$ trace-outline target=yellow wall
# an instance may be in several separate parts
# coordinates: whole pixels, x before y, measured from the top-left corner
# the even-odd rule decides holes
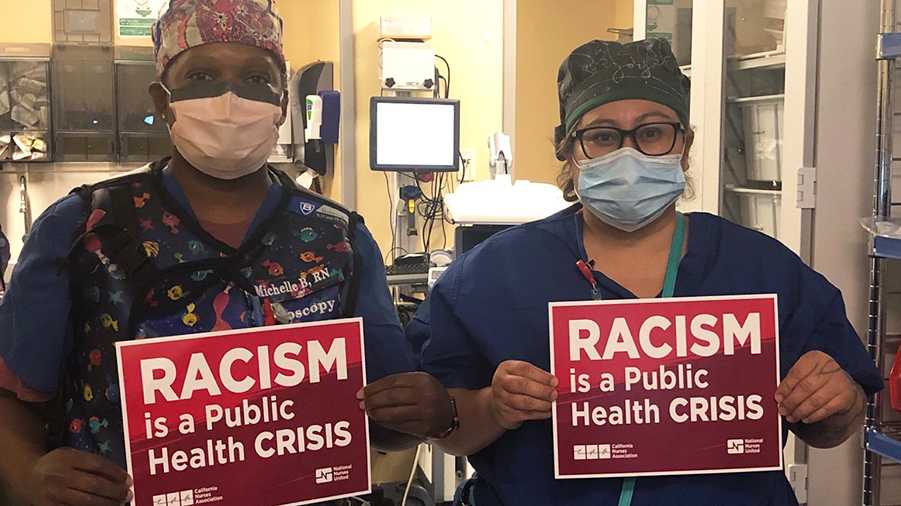
[[[633,27],[634,21],[634,4],[633,0],[616,0],[615,21],[614,28],[629,28]]]
[[[461,148],[476,149],[477,178],[487,178],[487,137],[502,128],[503,77],[503,0],[367,0],[354,2],[355,39],[357,166],[357,209],[366,219],[383,252],[390,248],[391,237],[389,217],[390,206],[383,174],[369,169],[369,103],[371,96],[379,96],[377,30],[376,23],[380,16],[422,15],[432,17],[433,42],[437,53],[447,58],[452,66],[451,98],[461,99]]]
[[[335,89],[340,91],[340,55],[339,4],[337,0],[281,0],[279,4],[280,13],[284,21],[285,30],[284,41],[286,58],[291,62],[292,68],[296,70],[310,63],[320,60],[333,62],[335,71],[334,80]],[[340,200],[341,169],[340,150],[338,150],[335,172],[321,180],[324,195],[334,200]]]
[[[2,0],[0,6],[0,43],[51,43],[52,37],[51,0],[28,0],[24,1],[8,0]]]
[[[628,28],[632,26],[633,0],[559,0],[552,2],[541,0],[519,0],[517,7],[516,115],[514,156],[516,178],[539,182],[554,183],[560,166],[554,155],[553,138],[554,127],[559,124],[556,77],[560,64],[573,49],[592,39],[615,40],[616,36],[607,32],[607,28]]]

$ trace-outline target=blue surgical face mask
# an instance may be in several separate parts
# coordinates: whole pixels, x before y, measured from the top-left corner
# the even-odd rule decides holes
[[[623,148],[602,157],[578,162],[580,170],[577,192],[584,207],[605,223],[629,233],[639,229],[661,216],[666,209],[682,195],[686,183],[681,163],[682,155],[647,156],[632,148]]]

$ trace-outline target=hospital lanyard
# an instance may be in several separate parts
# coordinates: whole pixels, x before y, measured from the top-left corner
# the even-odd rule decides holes
[[[685,234],[685,217],[677,211],[676,216],[676,228],[674,234],[668,259],[663,289],[661,296],[663,298],[669,298],[673,296],[677,277],[679,264],[681,260]],[[592,295],[594,300],[601,300],[600,292],[597,281],[594,276],[591,268],[588,263],[581,259],[575,264],[582,274],[590,284],[592,288]]]
[[[661,298],[669,298],[673,297],[684,242],[685,232],[684,216],[677,211],[676,216],[676,227],[668,260],[663,289]],[[624,478],[623,485],[618,506],[631,506],[636,480],[635,478]],[[601,299],[597,283],[590,268],[582,259],[576,264],[582,273],[591,284],[593,297],[596,301]]]

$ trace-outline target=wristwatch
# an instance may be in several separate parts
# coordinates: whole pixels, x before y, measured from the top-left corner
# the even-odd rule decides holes
[[[459,418],[455,399],[453,396],[449,396],[453,412],[453,417],[451,426],[446,430],[440,433],[430,437],[429,439],[434,440],[441,440],[445,439],[449,437],[459,429]]]

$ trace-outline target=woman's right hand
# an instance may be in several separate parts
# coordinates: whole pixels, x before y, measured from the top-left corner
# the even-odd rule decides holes
[[[501,363],[494,375],[491,388],[491,412],[497,422],[505,429],[512,430],[519,428],[526,420],[542,420],[550,418],[552,414],[552,403],[556,400],[558,380],[551,374],[529,363],[511,360]]]
[[[38,460],[31,472],[29,483],[30,494],[29,501],[36,506],[119,506],[132,500],[133,495],[130,489],[133,483],[131,478],[124,471],[111,461],[103,457],[69,448],[61,448],[47,454]]]

